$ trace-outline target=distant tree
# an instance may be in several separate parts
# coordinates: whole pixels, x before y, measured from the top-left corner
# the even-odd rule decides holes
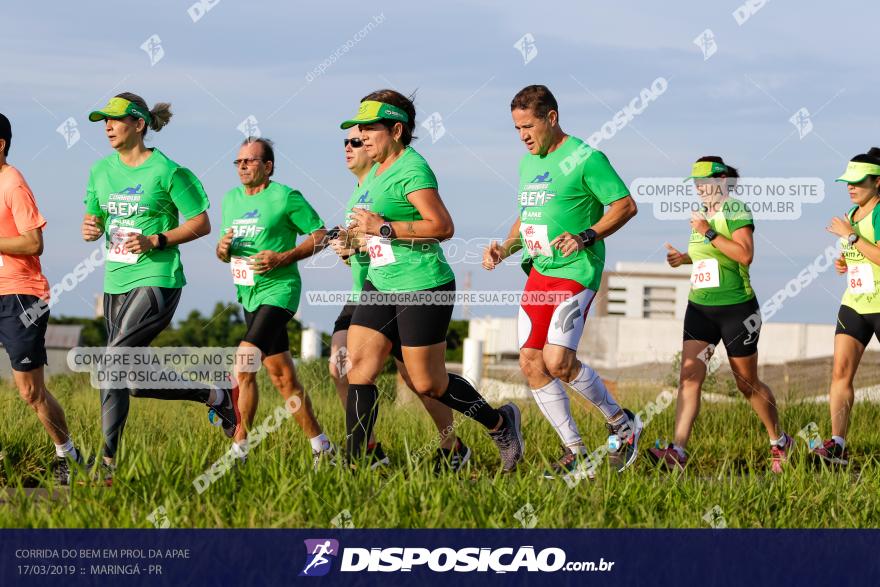
[[[446,356],[446,360],[450,362],[462,362],[463,358],[463,340],[468,336],[469,321],[465,320],[451,320],[446,339],[447,343]]]

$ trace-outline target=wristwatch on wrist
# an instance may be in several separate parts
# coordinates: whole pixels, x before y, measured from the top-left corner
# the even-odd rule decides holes
[[[161,251],[165,249],[167,244],[167,237],[162,233],[157,233],[157,239],[158,243],[156,249]]]
[[[393,230],[392,226],[390,222],[384,222],[379,229],[379,233],[381,237],[386,239],[391,238],[393,234]]]
[[[585,247],[592,246],[595,242],[598,235],[596,231],[591,228],[589,228],[584,231],[578,234],[582,241]]]
[[[850,246],[854,246],[857,241],[858,241],[859,237],[859,235],[855,233],[851,233],[848,237],[848,242]]]
[[[715,230],[710,228],[706,232],[704,236],[710,242],[714,240],[718,235],[718,234]]]

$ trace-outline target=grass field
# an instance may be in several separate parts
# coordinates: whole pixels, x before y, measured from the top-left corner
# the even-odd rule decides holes
[[[383,399],[377,432],[393,463],[381,471],[351,473],[336,467],[312,473],[309,444],[290,418],[253,450],[238,484],[231,473],[198,495],[192,481],[221,457],[230,445],[221,432],[208,424],[204,406],[133,398],[114,487],[78,484],[51,494],[28,487],[53,488],[47,470],[53,457],[51,444],[35,417],[7,383],[0,388],[0,410],[6,423],[0,436],[3,454],[0,482],[6,489],[0,509],[0,527],[153,527],[149,516],[162,507],[152,518],[178,528],[325,527],[341,524],[340,512],[348,512],[354,527],[465,527],[469,528],[566,527],[708,527],[704,515],[715,507],[729,527],[875,527],[880,524],[879,405],[857,404],[850,434],[853,463],[845,472],[817,468],[804,460],[805,443],[798,439],[799,457],[781,477],[769,473],[767,437],[745,402],[704,405],[690,446],[691,462],[685,474],[656,471],[643,456],[632,469],[619,476],[603,464],[595,481],[584,481],[574,487],[541,478],[546,463],[559,455],[558,439],[532,403],[521,403],[527,460],[516,474],[500,476],[496,448],[476,423],[463,422],[457,430],[474,451],[470,469],[458,476],[435,477],[430,470],[436,431],[422,409],[403,409]],[[75,441],[92,453],[100,447],[99,396],[82,376],[54,378],[49,385],[65,408]],[[310,363],[299,369],[323,426],[336,443],[342,439],[345,419],[323,363]],[[792,435],[813,420],[825,436],[829,435],[827,404],[794,403],[782,406],[783,425]],[[577,417],[589,446],[603,445],[606,431],[597,413],[575,405]],[[674,406],[653,418],[644,435],[644,447],[671,434]],[[261,378],[260,421],[282,404],[277,393]],[[624,404],[637,410],[658,395],[658,388],[621,392]],[[380,388],[393,394],[394,380],[387,375]],[[428,457],[416,463],[406,455],[418,452]]]

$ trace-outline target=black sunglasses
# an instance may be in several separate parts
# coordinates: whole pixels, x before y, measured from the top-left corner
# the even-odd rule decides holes
[[[346,138],[344,141],[344,145],[346,148],[350,144],[352,148],[361,148],[363,145],[363,141],[358,138],[354,138],[350,139]]]

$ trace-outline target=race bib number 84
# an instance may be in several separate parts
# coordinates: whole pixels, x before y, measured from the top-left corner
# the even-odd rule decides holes
[[[864,263],[847,265],[847,273],[848,289],[855,294],[859,294],[874,293],[875,287],[873,268],[870,264]]]

